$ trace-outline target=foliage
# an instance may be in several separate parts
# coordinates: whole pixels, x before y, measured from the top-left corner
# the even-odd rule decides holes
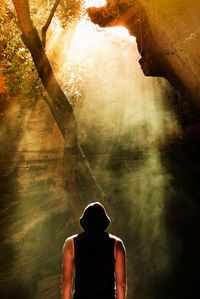
[[[30,53],[21,40],[21,32],[19,28],[17,19],[11,0],[2,0],[2,7],[0,13],[0,72],[3,72],[6,76],[7,89],[10,94],[27,96],[35,99],[42,90],[42,87]],[[59,5],[52,21],[57,26],[63,27],[66,31],[68,26],[83,16],[82,4],[82,0],[61,0],[60,5]],[[33,22],[39,33],[44,25],[48,17],[55,0],[29,0],[30,7],[30,11]],[[65,83],[65,89],[71,102],[75,102],[80,95],[76,85],[77,79],[71,73],[70,78],[70,82]],[[5,65],[2,69],[1,65]]]
[[[25,47],[21,39],[21,33],[18,27],[17,20],[11,5],[10,5],[9,1],[4,1],[4,4],[0,19],[0,39],[1,53],[0,55],[1,63],[3,66],[0,71],[4,73],[6,77],[7,88],[9,93],[13,95],[27,95],[34,98],[41,89],[40,81],[39,81],[37,73],[33,64],[31,56],[29,52]]]
[[[59,19],[60,19],[62,27],[65,28],[70,24],[77,20],[81,19],[83,16],[84,15],[82,7],[83,5],[83,0],[61,0],[61,1],[56,14]]]
[[[85,68],[85,65],[80,64],[80,63],[76,65],[73,64],[73,65],[69,62],[68,62],[64,64],[64,65],[61,72],[59,72],[58,77],[59,80],[60,78],[61,85],[69,100],[73,107],[75,107],[78,103],[78,102],[82,95],[81,86],[82,80],[82,76],[84,72]],[[67,76],[67,80],[63,80],[64,75],[66,78]]]

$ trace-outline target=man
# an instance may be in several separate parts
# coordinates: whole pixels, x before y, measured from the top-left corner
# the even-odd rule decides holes
[[[107,214],[104,207],[98,202],[95,202],[88,205],[80,218],[80,224],[84,230],[82,233],[69,237],[65,242],[63,250],[62,286],[62,299],[71,299],[73,286],[74,283],[73,299],[125,299],[126,293],[126,265],[125,258],[126,254],[123,242],[117,237],[105,232],[110,223],[110,219]],[[75,279],[73,283],[73,270],[75,270]]]

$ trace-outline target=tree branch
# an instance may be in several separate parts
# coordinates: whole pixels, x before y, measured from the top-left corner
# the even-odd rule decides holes
[[[56,0],[51,10],[48,18],[45,24],[42,28],[42,43],[44,48],[45,48],[46,42],[46,34],[48,29],[53,17],[56,10],[61,0]]]

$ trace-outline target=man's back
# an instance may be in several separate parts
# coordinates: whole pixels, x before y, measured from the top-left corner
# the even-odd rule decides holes
[[[114,276],[115,260],[115,252],[114,254],[116,240],[113,236],[108,234],[104,232],[100,233],[94,233],[84,232],[77,235],[74,239],[74,253],[75,275],[75,292],[74,297],[75,299],[84,298],[106,298],[110,299],[115,298],[115,280]]]

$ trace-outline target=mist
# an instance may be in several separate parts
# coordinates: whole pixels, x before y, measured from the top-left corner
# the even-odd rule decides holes
[[[179,139],[181,131],[177,114],[168,104],[169,94],[173,94],[173,89],[165,79],[145,77],[138,62],[140,57],[134,37],[130,36],[124,28],[99,29],[88,21],[81,21],[72,31],[72,35],[64,35],[64,39],[67,45],[59,56],[63,67],[58,73],[64,89],[68,83],[66,92],[72,99],[77,119],[79,140],[98,180],[106,195],[107,204],[112,220],[110,232],[115,233],[124,240],[127,250],[128,276],[129,286],[128,298],[155,298],[155,288],[162,288],[170,276],[173,268],[173,263],[165,220],[165,209],[166,201],[172,189],[170,173],[163,162],[163,148],[175,139]],[[86,202],[93,201],[89,197]]]

